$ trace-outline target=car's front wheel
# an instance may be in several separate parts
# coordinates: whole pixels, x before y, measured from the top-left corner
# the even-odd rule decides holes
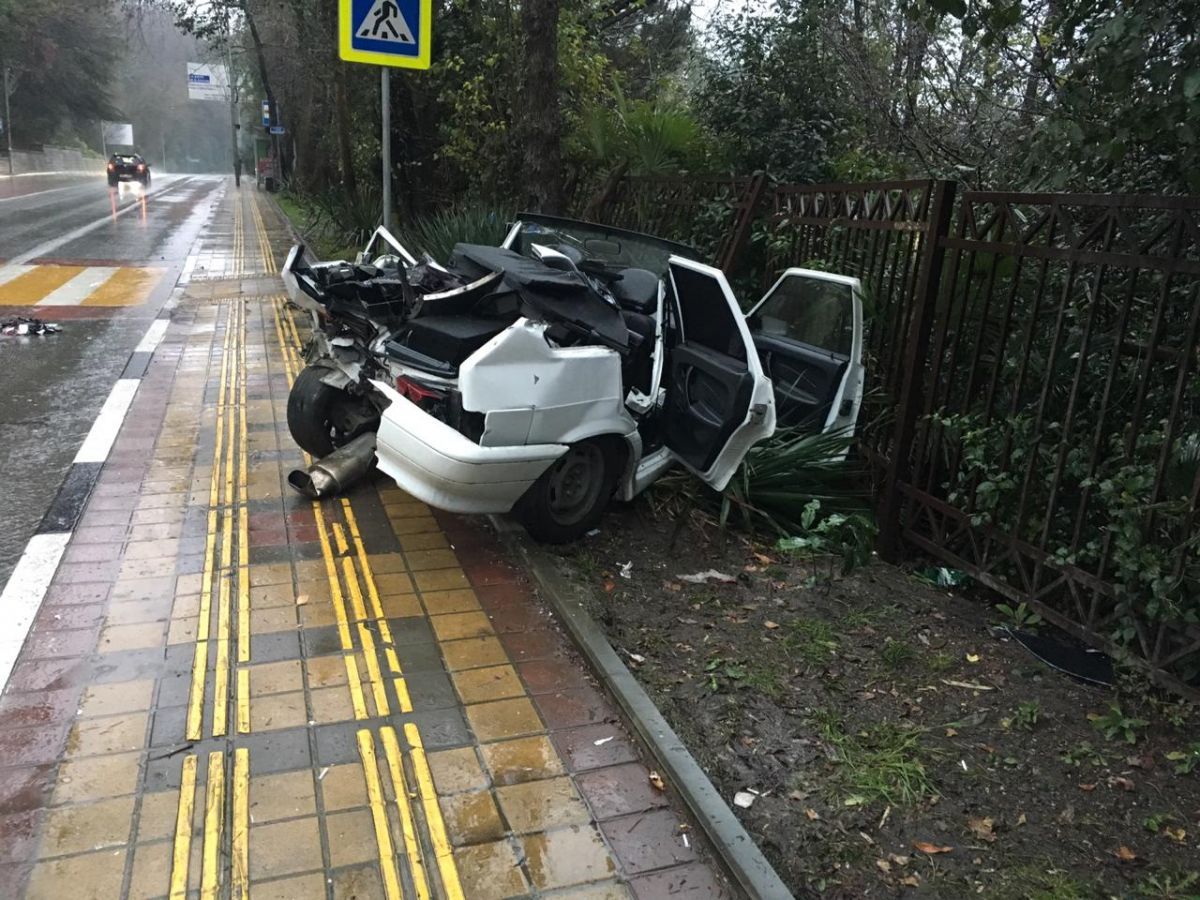
[[[622,453],[619,439],[602,437],[587,440],[574,444],[535,482],[520,500],[514,510],[517,519],[537,541],[554,544],[567,543],[578,539],[595,527],[611,499],[620,471]]]

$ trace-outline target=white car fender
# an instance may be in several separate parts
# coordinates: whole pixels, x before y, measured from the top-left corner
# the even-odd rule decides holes
[[[596,346],[554,347],[545,338],[546,325],[522,318],[477,351],[460,366],[459,385],[464,409],[485,414],[485,429],[480,444],[486,446],[517,444],[569,444],[605,433],[626,436],[636,431],[636,423],[624,407],[620,354],[610,349]]]

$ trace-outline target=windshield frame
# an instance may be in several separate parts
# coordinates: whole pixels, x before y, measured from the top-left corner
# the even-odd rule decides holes
[[[569,234],[573,229],[589,231],[588,237],[600,239],[610,238],[625,242],[637,243],[648,249],[662,253],[661,270],[653,272],[660,280],[666,277],[670,255],[678,256],[698,262],[705,262],[704,257],[694,248],[682,243],[635,231],[583,220],[535,213],[522,213],[515,216],[512,225],[501,246],[518,252],[515,247],[526,226],[530,224],[539,225]],[[633,263],[627,266],[605,262],[615,268],[646,268]]]

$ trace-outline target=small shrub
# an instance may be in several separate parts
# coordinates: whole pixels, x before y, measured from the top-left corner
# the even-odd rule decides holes
[[[1041,707],[1039,702],[1035,700],[1019,704],[1015,713],[1012,718],[1012,722],[1015,727],[1025,731],[1033,731],[1041,716]]]
[[[1193,742],[1185,751],[1172,751],[1165,754],[1166,758],[1175,763],[1174,769],[1175,773],[1183,775],[1190,774],[1200,768],[1200,742]]]
[[[1110,704],[1108,713],[1102,714],[1092,713],[1087,716],[1095,728],[1103,734],[1106,740],[1113,740],[1119,737],[1129,744],[1135,744],[1137,740],[1137,732],[1145,728],[1149,724],[1146,720],[1125,716],[1119,704]]]
[[[1030,609],[1024,601],[1015,607],[1004,603],[996,605],[995,609],[1002,614],[1005,624],[1014,629],[1035,633],[1043,622],[1042,617]]]

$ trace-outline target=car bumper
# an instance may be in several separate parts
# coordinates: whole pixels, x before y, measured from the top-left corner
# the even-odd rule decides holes
[[[382,382],[374,381],[373,385],[391,401],[382,414],[376,450],[379,468],[412,496],[436,508],[457,513],[507,513],[519,498],[568,448],[561,444],[481,447],[422,410]]]

